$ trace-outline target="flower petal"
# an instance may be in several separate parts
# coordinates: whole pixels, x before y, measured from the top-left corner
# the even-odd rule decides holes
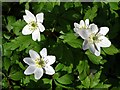
[[[35,42],[36,40],[40,41],[40,34],[39,29],[37,29],[33,31],[32,36],[32,38]]]
[[[91,31],[91,33],[95,33],[95,35],[98,31],[98,29],[97,25],[93,24],[90,24],[89,27]]]
[[[28,75],[33,74],[36,68],[35,65],[32,65],[28,66],[28,67],[24,72],[25,75]]]
[[[45,71],[45,73],[49,75],[53,75],[55,72],[55,71],[52,67],[48,65],[49,66],[46,66],[44,67]]]
[[[74,27],[76,28],[80,28],[80,24],[76,23],[74,23]]]
[[[37,21],[38,22],[43,23],[44,15],[44,13],[39,13],[36,15]]]
[[[23,60],[26,64],[30,65],[34,65],[35,64],[33,60],[30,58],[24,58]]]
[[[86,30],[79,30],[78,34],[80,35],[82,39],[87,39],[91,33],[90,32],[88,29]]]
[[[77,28],[74,28],[74,32],[79,35],[79,30],[81,29]]]
[[[33,50],[29,50],[29,53],[32,60],[37,60],[35,59],[40,58],[39,54],[35,51]]]
[[[109,47],[111,44],[112,43],[108,40],[109,39],[104,36],[100,36],[99,39],[102,41],[100,42],[99,43],[100,47]]]
[[[95,49],[94,44],[89,44],[89,50],[94,54],[95,53]]]
[[[95,53],[93,53],[97,56],[100,56],[100,48],[99,44],[95,43]]]
[[[100,54],[100,46],[99,46],[96,44],[89,44],[89,50],[94,54],[97,56],[101,55]]]
[[[40,54],[43,58],[47,57],[47,50],[48,49],[44,48],[40,51]]]
[[[88,43],[88,41],[86,40],[84,40],[83,45],[83,50],[85,50],[89,48]]]
[[[33,22],[31,21],[35,21],[36,23],[36,18],[35,17],[29,10],[25,10],[26,15],[23,16],[24,20],[28,23]]]
[[[46,64],[51,65],[55,62],[56,58],[55,56],[47,56],[48,63]]]
[[[80,28],[84,27],[85,25],[84,21],[82,19],[80,22]]]
[[[26,23],[29,23],[33,21],[30,19],[29,18],[27,15],[23,15],[23,19],[24,19]]]
[[[41,23],[37,23],[39,28],[40,32],[42,32],[46,29],[45,28]]]
[[[41,78],[43,75],[43,69],[41,68],[36,68],[35,72],[34,73],[35,80],[36,78],[37,80]]]
[[[85,22],[85,23],[88,28],[89,24],[89,19],[86,19]]]
[[[29,25],[27,25],[23,28],[22,33],[24,35],[28,35],[32,33],[33,32],[29,29]]]
[[[109,29],[108,27],[101,27],[99,33],[103,35],[106,35],[108,33]]]

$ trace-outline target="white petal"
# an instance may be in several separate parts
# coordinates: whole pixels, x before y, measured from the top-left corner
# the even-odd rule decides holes
[[[32,19],[28,19],[30,18],[26,15],[23,15],[23,19],[27,22],[25,23],[29,23],[32,22]]]
[[[74,27],[76,28],[80,28],[80,24],[76,23],[74,23]]]
[[[84,40],[83,45],[83,50],[85,50],[89,48],[88,43],[88,41],[86,40]]]
[[[23,60],[26,64],[30,65],[34,65],[35,64],[33,60],[30,58],[24,58]]]
[[[90,32],[88,29],[86,30],[79,30],[78,34],[80,35],[82,39],[87,39],[91,33]]]
[[[96,46],[95,53],[93,53],[97,56],[100,56],[100,48],[99,44],[95,43],[95,48]]]
[[[43,69],[41,68],[36,68],[35,72],[34,73],[35,80],[36,78],[37,80],[41,78],[43,75]]]
[[[48,60],[47,64],[50,65],[51,65],[55,62],[56,58],[55,56],[47,56],[47,60]]]
[[[78,28],[74,28],[74,32],[77,34],[79,34],[79,30],[81,29]]]
[[[44,48],[40,51],[40,55],[43,57],[47,57],[47,50],[48,49]]]
[[[80,22],[80,28],[84,27],[85,25],[84,21],[82,19]]]
[[[28,66],[28,67],[24,72],[25,75],[28,75],[33,74],[36,68],[35,66],[32,65]]]
[[[26,15],[23,16],[24,20],[28,23],[32,22],[30,21],[35,21],[36,23],[36,18],[35,17],[30,11],[26,10],[25,11]]]
[[[40,41],[40,33],[39,29],[37,29],[33,31],[32,36],[32,38],[35,42],[36,40]]]
[[[94,44],[89,44],[89,50],[94,54],[95,53],[95,49]]]
[[[22,33],[24,35],[28,35],[32,33],[33,32],[29,29],[29,25],[27,25],[23,28]]]
[[[89,27],[92,33],[97,33],[98,32],[98,28],[97,25],[93,24],[90,24]]]
[[[101,27],[99,33],[103,35],[106,35],[108,33],[109,29],[108,27]]]
[[[45,73],[49,75],[53,75],[55,72],[55,71],[52,67],[48,65],[49,66],[46,66],[44,67],[45,71]]]
[[[89,50],[94,54],[97,56],[101,55],[100,54],[100,46],[97,44],[89,44]]]
[[[88,28],[89,24],[89,19],[86,19],[85,22],[85,23]]]
[[[100,42],[99,43],[100,47],[109,47],[111,44],[112,43],[108,40],[109,39],[104,36],[102,36],[98,38],[102,41]]]
[[[37,21],[38,22],[43,23],[44,15],[44,13],[40,13],[36,15]]]
[[[46,29],[45,28],[41,23],[37,23],[39,28],[40,32],[42,32]]]
[[[36,60],[38,58],[40,58],[39,54],[35,51],[33,50],[29,50],[29,52],[31,59]]]

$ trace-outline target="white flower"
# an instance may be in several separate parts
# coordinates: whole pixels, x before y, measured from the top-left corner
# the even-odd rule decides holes
[[[40,41],[40,32],[42,32],[46,29],[45,28],[42,24],[43,23],[44,15],[43,13],[38,13],[36,16],[36,18],[30,11],[26,10],[25,11],[26,15],[23,15],[23,17],[27,24],[23,29],[22,32],[23,35],[27,35],[32,34],[32,38],[35,42],[36,40]]]
[[[85,23],[82,19],[79,24],[75,22],[74,25],[75,29],[74,27],[74,31],[75,31],[77,35],[82,36],[82,35],[81,34],[88,31],[90,29],[92,29],[90,28],[94,26],[95,27],[97,26],[94,24],[90,24],[89,26],[89,19],[87,19],[86,18]],[[82,38],[83,38],[84,37],[82,37]]]
[[[104,36],[108,33],[109,29],[108,27],[101,27],[99,31],[97,25],[91,25],[89,30],[83,30],[79,33],[82,33],[80,34],[83,39],[84,39],[83,46],[83,50],[89,49],[91,52],[97,56],[101,55],[100,54],[100,47],[109,47],[111,44],[112,43],[108,40],[109,39]]]
[[[33,50],[29,50],[30,57],[31,58],[27,57],[22,60],[27,64],[30,65],[28,67],[24,72],[25,76],[26,75],[34,74],[35,79],[37,79],[37,80],[41,78],[43,75],[43,73],[45,73],[49,75],[53,75],[55,73],[54,69],[49,65],[51,65],[55,62],[56,58],[55,56],[48,55],[47,57],[47,50],[48,49],[44,48],[40,51],[40,55],[36,52]]]

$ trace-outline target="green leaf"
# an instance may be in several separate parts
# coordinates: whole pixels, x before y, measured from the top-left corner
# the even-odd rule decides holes
[[[26,23],[24,22],[25,21],[20,19],[18,20],[14,23],[13,24],[13,30],[14,34],[19,35],[21,34],[20,30],[21,32],[24,27]]]
[[[59,83],[64,84],[71,84],[72,82],[73,77],[70,75],[68,74],[66,74],[56,79]]]
[[[78,66],[77,67],[79,74],[83,72],[84,71],[88,71],[89,69],[88,61],[86,60],[82,60],[84,61],[80,61]]]
[[[6,26],[9,32],[13,29],[13,25],[12,27],[13,24],[16,20],[17,19],[13,16],[9,16],[7,17],[8,25]]]
[[[32,45],[36,44],[37,45],[33,47],[36,47],[38,44],[31,39],[31,36],[20,36],[16,38],[12,40],[10,40],[12,41],[4,44],[3,45],[4,51],[9,50],[14,50],[18,48],[19,48],[19,51],[21,51],[25,49],[26,48],[27,48]]]
[[[12,35],[10,35],[6,33],[6,34],[3,35],[5,38],[9,40],[11,36]]]
[[[89,70],[89,68],[88,61],[86,60],[82,60],[84,61],[80,61],[78,67],[77,65],[77,69],[79,73],[80,80],[84,80],[86,77]]]
[[[100,56],[96,56],[89,51],[86,51],[85,53],[88,57],[92,63],[96,64],[100,64],[102,57]]]
[[[74,6],[77,7],[82,7],[82,6],[81,2],[74,2]]]
[[[65,64],[63,68],[61,71],[67,71],[68,73],[72,73],[73,66],[72,62],[69,66],[65,66]]]
[[[120,51],[113,45],[111,45],[111,46],[107,48],[103,48],[104,52],[109,55],[113,55],[118,53]]]
[[[8,71],[9,68],[11,64],[10,59],[6,57],[4,57],[3,60],[4,60],[4,64],[3,64],[6,71]]]
[[[7,78],[3,78],[2,81],[2,87],[7,88],[9,87],[9,84]]]
[[[25,70],[25,68],[22,63],[17,60],[16,59],[16,64],[18,64],[21,69]]]
[[[56,72],[61,70],[61,68],[62,70],[64,65],[60,63],[55,67],[55,70]]]
[[[90,78],[88,77],[86,77],[86,79],[82,81],[81,82],[83,86],[84,84],[84,88],[89,88],[90,86]]]
[[[61,84],[55,80],[54,81],[57,87],[58,86],[66,89],[71,89],[69,90],[74,89],[71,85],[65,85]]]
[[[30,82],[30,77],[26,77],[22,79],[24,85],[25,84],[26,84]]]
[[[98,85],[93,88],[108,88],[112,85],[108,84],[99,83]]]
[[[73,34],[75,33],[68,33],[64,35],[62,35],[58,38],[64,39],[63,42],[68,44],[72,47],[77,48],[81,48],[82,44],[82,40],[81,39],[77,39],[77,37]]]
[[[91,77],[91,81],[90,86],[92,88],[96,86],[97,84],[98,86],[98,84],[100,80],[99,80],[101,73],[101,71],[98,72],[94,75]]]
[[[109,2],[110,8],[114,10],[118,10],[119,9],[118,2]]]
[[[36,13],[40,13],[42,11],[51,12],[56,5],[60,5],[60,2],[48,2],[50,3],[46,2],[41,2],[37,3],[32,3],[32,7],[35,12]]]
[[[24,75],[22,71],[17,71],[19,72],[11,73],[9,76],[11,79],[16,81],[21,79],[25,76]]]
[[[97,15],[97,13],[96,13],[98,9],[97,5],[94,6],[86,11],[84,18],[84,21],[86,19],[90,19],[92,22],[93,20]]]
[[[64,4],[65,10],[69,10],[68,9],[73,7],[74,5],[74,3],[70,2],[68,3],[66,3]]]
[[[25,5],[25,9],[28,10],[29,10],[29,6],[30,8],[29,3],[28,1]]]

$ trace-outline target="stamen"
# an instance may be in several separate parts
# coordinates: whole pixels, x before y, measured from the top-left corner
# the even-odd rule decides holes
[[[99,35],[97,35],[94,33],[92,33],[89,37],[88,39],[90,43],[98,43],[102,40],[99,40]]]
[[[45,66],[45,63],[43,59],[41,58],[37,58],[35,61],[37,67],[41,68]]]
[[[37,23],[34,21],[31,22],[27,25],[29,25],[29,29],[32,31],[36,30],[38,27]]]

